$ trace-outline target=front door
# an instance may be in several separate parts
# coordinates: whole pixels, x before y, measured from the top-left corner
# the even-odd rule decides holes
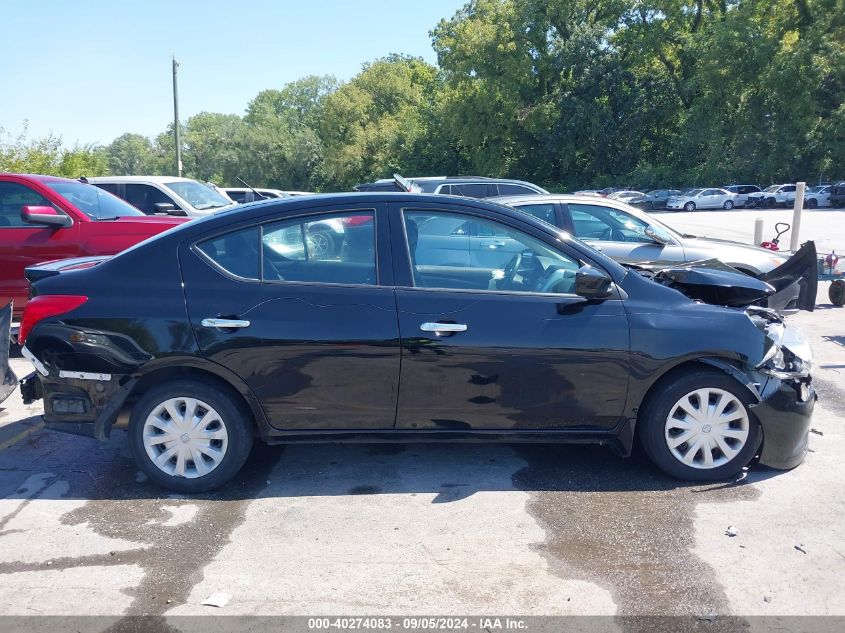
[[[80,255],[78,242],[79,226],[75,223],[69,227],[46,226],[26,223],[21,219],[21,207],[26,206],[53,206],[60,213],[64,213],[40,193],[23,183],[2,181],[0,185],[0,306],[6,305],[11,299],[14,303],[14,320],[19,319],[29,295],[28,283],[24,276],[24,269],[28,266],[51,260],[73,257]]]
[[[646,234],[647,223],[635,216],[615,208],[596,204],[576,203],[567,203],[565,212],[569,230],[577,237],[613,259],[622,263],[655,262],[683,262],[685,259],[683,247],[676,243],[660,244]]]
[[[619,422],[625,402],[629,369],[629,340],[626,316],[619,298],[589,303],[573,294],[575,274],[581,264],[575,257],[507,223],[473,215],[439,210],[434,203],[406,208],[393,204],[391,223],[402,227],[394,232],[394,253],[410,253],[410,263],[397,255],[397,301],[402,347],[402,370],[396,428],[455,430],[518,430],[612,428]],[[507,262],[488,265],[476,259],[462,266],[418,264],[417,245],[427,243],[426,230],[448,220],[456,222],[463,220],[481,225],[484,231],[520,246]],[[439,258],[429,253],[429,262]]]
[[[184,248],[180,254],[189,316],[203,355],[238,374],[256,394],[272,426],[281,430],[326,430],[389,429],[394,427],[400,363],[399,340],[395,301],[389,277],[391,266],[377,266],[377,261],[389,261],[388,242],[376,249],[377,206],[361,209],[332,209],[295,217],[287,217],[210,236]],[[332,238],[334,247],[331,251],[317,248],[316,236]]]

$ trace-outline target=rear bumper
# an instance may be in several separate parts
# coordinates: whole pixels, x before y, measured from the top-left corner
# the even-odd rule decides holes
[[[776,378],[770,378],[763,390],[762,400],[751,408],[760,422],[763,429],[763,447],[759,462],[775,469],[790,469],[799,465],[804,459],[808,451],[808,436],[817,395],[809,378],[798,381],[782,381]]]
[[[137,379],[125,376],[122,381],[116,376],[105,374],[85,374],[81,372],[73,372],[79,377],[55,376],[51,372],[35,371],[21,380],[21,393],[25,404],[29,404],[39,399],[43,399],[45,426],[54,430],[93,437],[105,441]]]

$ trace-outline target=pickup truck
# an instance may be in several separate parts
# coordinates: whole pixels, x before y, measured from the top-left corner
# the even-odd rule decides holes
[[[747,198],[746,206],[751,207],[766,207],[773,208],[780,205],[787,206],[788,194],[792,193],[792,198],[793,202],[796,189],[796,184],[782,184],[780,185],[772,185],[762,191],[749,194]]]
[[[148,216],[119,198],[86,182],[49,176],[0,173],[0,308],[13,301],[13,320],[18,321],[29,298],[29,285],[24,276],[24,268],[43,262],[62,259],[115,254],[145,239],[185,222],[188,218]]]

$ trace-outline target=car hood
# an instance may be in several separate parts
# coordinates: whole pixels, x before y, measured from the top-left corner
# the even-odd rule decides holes
[[[710,259],[671,265],[661,262],[644,262],[626,265],[645,274],[657,282],[675,289],[692,299],[712,304],[740,308],[756,305],[786,312],[798,309],[810,311],[814,309],[817,286],[817,260],[814,242],[807,242],[790,258],[770,272],[754,276],[741,272],[716,259]]]
[[[712,248],[721,246],[734,248],[764,256],[770,259],[786,259],[783,255],[771,250],[765,249],[758,246],[732,240],[717,238],[693,236],[694,235],[682,235],[684,248],[699,248],[712,250]]]
[[[3,341],[0,345],[0,404],[17,388],[17,378],[11,368],[9,362],[9,349],[10,333],[12,317],[12,302],[0,309],[0,341]]]

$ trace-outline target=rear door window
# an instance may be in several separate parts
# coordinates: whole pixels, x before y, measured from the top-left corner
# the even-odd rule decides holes
[[[375,244],[375,214],[373,210],[365,210],[313,215],[263,225],[262,250],[263,280],[271,282],[289,281],[296,282],[368,285],[377,285],[377,274]]]
[[[453,195],[475,198],[485,198],[496,194],[496,193],[492,186],[486,183],[461,183],[459,184],[452,184],[450,187],[450,193]]]
[[[536,194],[537,192],[530,188],[524,185],[509,183],[498,183],[498,193],[503,196],[508,195],[517,195]]]
[[[552,203],[537,203],[533,204],[523,204],[514,207],[522,212],[527,213],[552,225],[557,225],[555,209],[555,205]]]
[[[260,229],[256,226],[228,233],[222,236],[213,238],[200,243],[197,247],[206,257],[218,267],[231,275],[247,280],[259,280],[260,274],[259,244],[260,240]]]

